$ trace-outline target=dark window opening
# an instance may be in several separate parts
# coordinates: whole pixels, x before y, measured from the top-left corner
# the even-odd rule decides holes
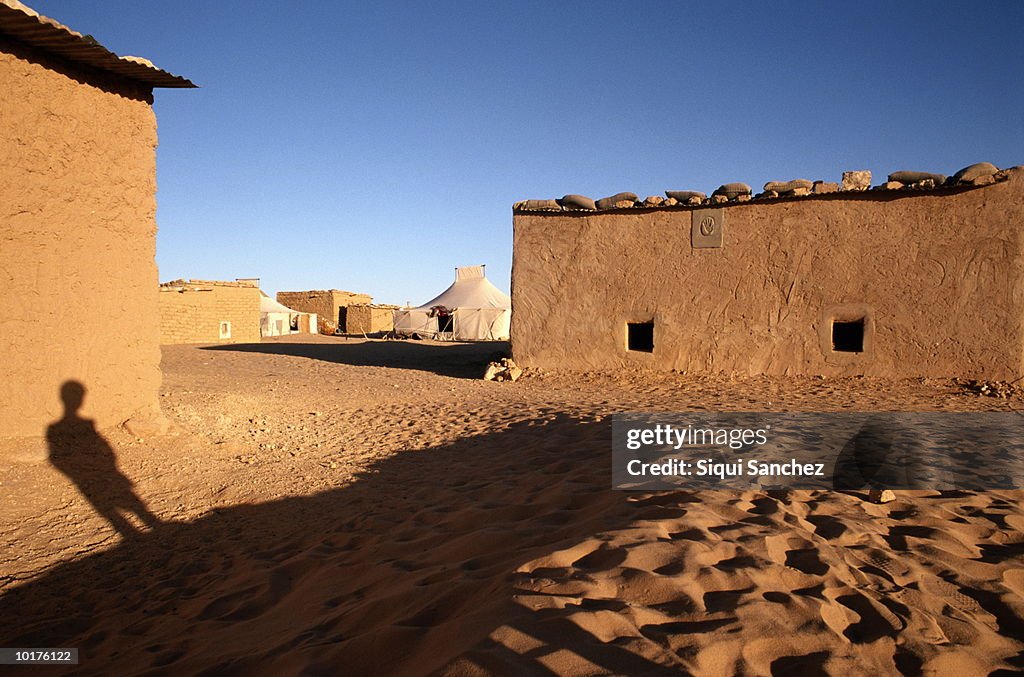
[[[859,353],[863,352],[864,334],[864,318],[850,321],[833,321],[832,328],[832,347],[834,352],[846,352]]]
[[[649,352],[653,352],[654,344],[654,322],[646,322],[644,323],[627,323],[627,349],[631,351]]]

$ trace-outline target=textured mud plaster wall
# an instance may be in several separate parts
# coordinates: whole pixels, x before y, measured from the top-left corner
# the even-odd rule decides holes
[[[279,292],[275,295],[277,301],[288,307],[299,311],[318,314],[318,319],[336,323],[338,314],[337,307],[333,305],[332,297],[330,291],[311,291],[307,292]]]
[[[261,338],[260,329],[260,292],[254,287],[231,285],[200,285],[195,287],[171,288],[162,286],[159,293],[160,315],[160,342],[165,344],[259,342]],[[221,338],[221,322],[230,323],[230,336]]]
[[[133,417],[143,420],[158,416],[159,361],[157,294],[157,268],[155,264],[155,171],[156,125],[150,89],[110,77],[82,72],[0,39],[0,305],[5,309],[0,317],[0,437],[38,436],[63,413],[58,390],[67,379],[79,380],[87,389],[81,416],[94,418],[100,428],[113,426]]]
[[[1020,232],[1024,229],[1024,175],[1015,169],[1006,182],[962,192],[882,196],[872,192],[725,206],[724,246],[720,249],[691,249],[691,209],[629,210],[591,215],[519,213],[514,216],[514,239],[512,349],[521,365],[581,369],[637,365],[702,373],[792,374],[1015,378],[1021,374],[1024,349],[1024,259]],[[864,353],[834,353],[831,348],[831,321],[865,316],[867,333]],[[653,353],[626,351],[626,322],[655,321]]]
[[[345,331],[350,334],[388,332],[394,329],[393,317],[395,306],[352,305],[346,309],[346,324]]]

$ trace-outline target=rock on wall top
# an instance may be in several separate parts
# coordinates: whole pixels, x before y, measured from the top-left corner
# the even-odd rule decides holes
[[[990,163],[984,162],[970,165],[949,176],[921,171],[901,170],[888,174],[886,182],[871,187],[872,175],[868,170],[843,172],[841,184],[800,178],[787,181],[770,181],[764,184],[763,191],[755,195],[748,184],[737,182],[720,185],[709,197],[703,192],[691,190],[666,190],[666,197],[648,196],[641,201],[635,193],[623,192],[595,200],[579,194],[568,194],[559,199],[533,199],[516,202],[512,209],[517,212],[534,212],[597,211],[641,208],[645,209],[684,206],[714,205],[780,198],[795,198],[807,196],[868,191],[930,191],[942,188],[970,188],[983,186],[1006,180],[1010,171],[1020,167],[1001,169]]]

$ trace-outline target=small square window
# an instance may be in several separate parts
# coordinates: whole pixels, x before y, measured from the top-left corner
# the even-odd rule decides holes
[[[220,324],[219,335],[220,339],[231,339],[231,323],[228,321],[221,321]]]
[[[654,344],[654,322],[646,322],[644,323],[627,323],[627,348],[630,351],[647,352],[653,352]]]
[[[840,321],[834,320],[832,324],[832,351],[838,352],[863,353],[865,320],[861,318],[856,320],[844,321]]]

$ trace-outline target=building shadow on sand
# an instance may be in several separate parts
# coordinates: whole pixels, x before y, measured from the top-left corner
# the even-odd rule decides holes
[[[426,371],[440,375],[458,378],[481,378],[488,362],[494,360],[498,354],[507,354],[509,347],[508,341],[488,341],[468,343],[457,343],[442,345],[411,340],[397,341],[347,341],[340,339],[329,343],[317,342],[270,342],[206,346],[203,350],[246,352],[293,356],[355,366],[387,367],[391,368]]]
[[[515,601],[525,580],[516,571],[522,564],[631,522],[643,507],[623,492],[610,491],[610,425],[560,415],[547,422],[529,422],[432,449],[404,452],[382,460],[347,486],[314,495],[222,509],[189,523],[162,523],[106,551],[61,564],[0,596],[0,646],[78,647],[82,659],[74,674],[132,674],[152,671],[170,674],[429,674],[457,660],[460,668],[507,674],[551,674],[542,658],[560,650],[613,674],[670,674],[660,661],[595,637],[568,619],[569,608],[529,609]],[[499,627],[533,638],[534,650],[520,653],[494,637]],[[679,492],[672,501],[695,500]]]

